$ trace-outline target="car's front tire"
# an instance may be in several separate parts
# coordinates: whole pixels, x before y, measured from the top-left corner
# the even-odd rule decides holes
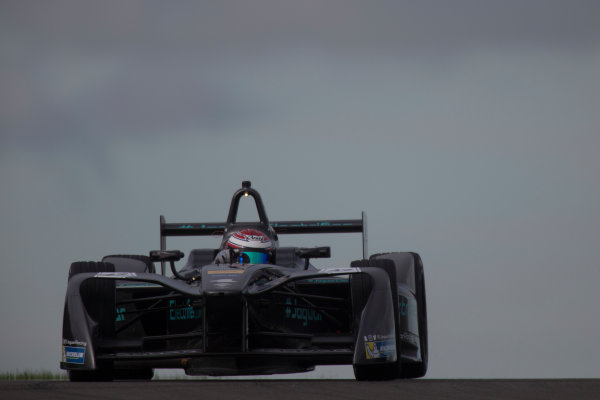
[[[115,309],[115,284],[114,280],[106,279],[96,279],[92,278],[83,282],[80,288],[80,293],[88,314],[97,324],[96,331],[98,336],[105,337],[114,336]],[[70,381],[110,381],[114,379],[112,368],[107,365],[100,365],[94,370],[83,370],[73,369],[68,371],[68,376]],[[116,268],[111,263],[87,261],[72,262],[68,276],[69,280],[74,276],[83,273],[91,273],[114,272]]]
[[[391,363],[367,365],[354,365],[354,372],[357,380],[383,380],[416,378],[424,376],[427,370],[428,363],[427,316],[423,266],[420,256],[416,253],[388,253],[372,255],[369,260],[359,260],[352,262],[351,267],[371,267],[386,269],[390,275],[398,281],[392,284],[392,296],[398,298],[396,285],[400,284],[405,286],[414,287],[417,304],[419,339],[421,362],[401,363],[399,353],[397,362]],[[353,282],[352,293],[353,304],[362,304],[361,308],[366,303],[370,289],[367,281],[358,274],[355,282]],[[394,305],[395,314],[398,315],[398,306],[396,301]],[[398,349],[401,348],[398,335],[396,339]],[[399,334],[399,325],[396,324],[396,335]]]
[[[414,287],[415,295],[417,303],[417,314],[419,337],[419,345],[421,361],[415,362],[406,362],[401,364],[398,373],[398,378],[405,379],[419,378],[425,376],[428,366],[428,339],[426,299],[424,269],[420,255],[418,253],[411,252],[407,253],[383,253],[370,256],[370,261],[379,260],[389,260],[394,262],[398,283],[405,286]]]

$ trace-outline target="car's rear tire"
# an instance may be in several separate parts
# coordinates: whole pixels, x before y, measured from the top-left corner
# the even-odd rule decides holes
[[[154,376],[154,370],[151,368],[140,368],[138,369],[123,369],[115,370],[113,376],[115,380],[130,380],[147,381],[151,380]]]
[[[397,366],[397,362],[392,364],[368,365],[353,365],[354,373],[355,377],[357,381],[373,381],[392,380],[397,378],[397,374],[396,372]]]
[[[103,257],[102,261],[114,264],[116,272],[125,272],[148,273],[155,273],[155,267],[149,256],[143,255],[118,254],[114,255],[108,255]]]
[[[74,382],[87,382],[112,381],[114,378],[112,369],[99,369],[95,370],[70,370],[67,372],[68,374],[69,381]]]
[[[80,273],[108,272],[115,272],[115,268],[113,264],[109,263],[102,262],[84,261],[80,261],[72,263],[69,271],[68,278],[69,280],[73,276]]]
[[[98,323],[98,334],[103,337],[109,337],[114,335],[115,309],[115,281],[110,279],[88,279],[81,284],[80,291],[83,302],[90,317]],[[76,262],[72,263],[69,273],[69,280],[72,276],[83,273],[115,272],[114,264],[102,262],[90,262]]]

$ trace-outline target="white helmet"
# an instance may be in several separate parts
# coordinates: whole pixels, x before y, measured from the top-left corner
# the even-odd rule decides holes
[[[243,264],[247,263],[254,264],[263,264],[268,262],[270,253],[274,247],[273,241],[269,237],[267,234],[256,229],[247,228],[234,232],[227,240],[222,247],[225,249],[238,249],[239,253],[237,261]]]

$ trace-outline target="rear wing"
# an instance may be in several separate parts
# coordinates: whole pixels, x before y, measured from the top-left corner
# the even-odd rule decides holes
[[[279,234],[310,234],[333,233],[362,233],[362,242],[363,258],[368,258],[367,243],[367,223],[366,212],[362,211],[360,219],[336,220],[316,220],[294,221],[276,221],[270,222],[270,226]],[[166,237],[171,236],[222,236],[226,227],[226,222],[167,223],[162,215],[160,217],[160,250],[166,250]]]

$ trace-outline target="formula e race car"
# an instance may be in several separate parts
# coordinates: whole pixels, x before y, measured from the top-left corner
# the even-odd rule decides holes
[[[75,262],[70,266],[63,319],[61,368],[67,370],[71,381],[127,379],[152,379],[154,368],[181,368],[189,375],[221,376],[290,373],[310,371],[317,365],[352,364],[357,380],[381,380],[422,377],[426,374],[428,359],[426,304],[423,267],[420,255],[412,252],[394,252],[367,256],[366,216],[352,220],[269,221],[259,193],[246,180],[233,196],[226,223],[168,223],[160,216],[160,249],[145,255],[107,255],[99,262]],[[362,232],[364,258],[341,268],[320,269],[312,264],[311,259],[330,257],[330,248],[278,247],[278,234],[343,233]],[[220,248],[192,249],[183,268],[176,268],[175,263],[185,257],[181,251],[166,249],[166,236],[223,236]],[[256,223],[237,222],[238,205],[243,197],[253,197],[259,219]]]

